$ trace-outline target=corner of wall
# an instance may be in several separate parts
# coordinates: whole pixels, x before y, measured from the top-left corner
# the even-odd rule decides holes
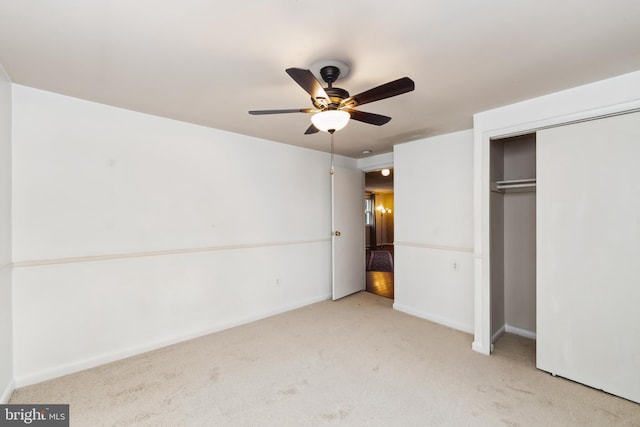
[[[13,323],[12,300],[12,165],[11,147],[12,141],[12,83],[5,69],[0,63],[0,158],[3,162],[0,166],[0,284],[0,349],[0,400],[0,404],[8,403],[15,388],[14,378],[13,353]]]
[[[13,379],[6,385],[6,386],[2,393],[1,395],[0,393],[0,404],[7,404],[10,400],[13,393],[15,389],[15,383]]]

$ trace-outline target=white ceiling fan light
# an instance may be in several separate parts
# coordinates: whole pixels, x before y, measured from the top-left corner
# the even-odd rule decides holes
[[[314,114],[311,118],[312,123],[318,130],[330,133],[343,129],[348,123],[351,115],[348,112],[339,110],[327,110]]]

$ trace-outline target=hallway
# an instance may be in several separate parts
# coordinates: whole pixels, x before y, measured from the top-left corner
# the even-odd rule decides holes
[[[394,299],[394,228],[393,213],[394,209],[393,198],[393,181],[394,177],[393,168],[381,170],[372,171],[365,173],[365,223],[367,227],[366,234],[367,238],[365,255],[366,275],[366,291],[384,297]]]
[[[375,251],[386,252],[390,254],[392,260],[391,271],[376,271],[374,264],[370,263],[371,251],[367,248],[366,255],[366,264],[367,268],[366,275],[366,291],[381,296],[392,299],[394,298],[394,280],[393,263],[394,249],[393,245],[381,245]]]
[[[392,272],[366,271],[366,291],[381,296],[392,299],[394,298],[394,273]]]

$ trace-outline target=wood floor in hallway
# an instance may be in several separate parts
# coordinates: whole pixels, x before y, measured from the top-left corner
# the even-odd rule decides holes
[[[366,271],[366,291],[381,296],[392,299],[394,299],[394,272]],[[381,245],[375,248],[377,250],[381,250],[389,252],[394,257],[394,245]],[[367,247],[366,254],[366,258],[368,261],[370,254],[370,249]]]
[[[366,271],[366,291],[388,298],[393,299],[394,297],[394,273],[392,272]]]

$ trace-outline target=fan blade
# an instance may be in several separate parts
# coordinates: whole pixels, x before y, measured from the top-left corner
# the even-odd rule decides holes
[[[289,68],[285,70],[289,75],[292,78],[308,93],[309,93],[314,100],[321,99],[325,99],[327,104],[330,102],[329,96],[310,70],[297,68]]]
[[[312,123],[311,126],[306,130],[304,134],[307,135],[312,134],[320,132],[319,131]]]
[[[249,114],[254,115],[264,115],[273,114],[294,113],[298,113],[296,112],[305,113],[311,113],[316,111],[316,110],[306,108],[308,109],[291,109],[269,110],[253,110],[248,112]]]
[[[346,99],[342,102],[342,106],[353,107],[399,95],[408,92],[415,90],[415,83],[409,77],[404,77],[399,79],[376,87]]]
[[[391,117],[386,116],[373,113],[364,112],[356,110],[350,109],[343,109],[351,115],[351,119],[370,124],[379,126],[383,125],[387,123],[391,120]]]

